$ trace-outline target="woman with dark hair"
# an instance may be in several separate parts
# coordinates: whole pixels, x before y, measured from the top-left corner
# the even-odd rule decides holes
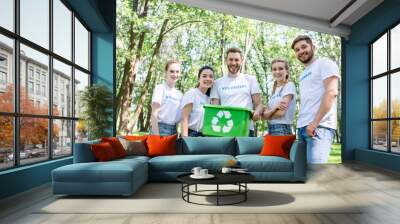
[[[205,66],[199,69],[198,76],[198,80],[199,82],[197,87],[191,89],[184,94],[182,101],[182,115],[181,126],[182,130],[181,135],[184,136],[190,136],[194,137],[203,136],[201,132],[203,125],[204,108],[203,107],[204,104],[210,104],[210,100],[209,96],[210,94],[210,90],[213,84],[214,78],[214,71],[212,67],[208,66]]]
[[[272,74],[275,81],[273,87],[272,92],[268,101],[268,108],[263,111],[262,118],[268,121],[268,134],[273,135],[292,135],[292,127],[293,123],[296,104],[296,91],[294,83],[289,81],[289,67],[287,61],[280,59],[276,59],[272,61]]]
[[[165,70],[166,77],[165,82],[156,86],[154,90],[152,98],[151,110],[151,132],[152,134],[164,136],[169,135],[173,135],[177,133],[177,124],[180,120],[180,107],[182,96],[182,92],[176,89],[175,85],[180,76],[180,62],[175,60],[171,60],[166,63]]]

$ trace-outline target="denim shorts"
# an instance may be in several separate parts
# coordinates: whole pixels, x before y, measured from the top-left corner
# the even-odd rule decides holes
[[[319,126],[315,129],[316,136],[312,137],[308,136],[306,129],[307,126],[298,129],[298,137],[299,141],[306,142],[307,148],[307,163],[313,163],[317,164],[322,163],[327,163],[331,149],[332,144],[335,134],[335,129]]]
[[[276,136],[279,136],[292,135],[292,131],[291,126],[293,125],[287,124],[268,124],[268,134]]]
[[[203,134],[200,132],[189,129],[188,132],[188,136],[193,137],[203,137]]]
[[[158,124],[159,130],[159,135],[162,136],[174,135],[177,134],[177,130],[176,125],[172,125],[164,123],[159,122]]]

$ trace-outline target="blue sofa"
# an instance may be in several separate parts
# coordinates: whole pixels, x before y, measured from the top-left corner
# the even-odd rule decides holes
[[[99,140],[75,144],[74,163],[52,170],[52,185],[54,194],[83,195],[131,195],[147,182],[175,181],[178,175],[189,172],[194,167],[199,166],[208,169],[212,172],[217,172],[231,159],[235,159],[242,168],[247,168],[250,173],[254,175],[259,182],[304,182],[306,178],[306,148],[304,143],[294,142],[290,152],[290,159],[273,156],[259,156],[263,143],[263,137],[186,137],[177,140],[177,155],[151,157],[141,156],[129,156],[116,160],[104,162],[96,162],[90,148],[91,144],[99,143]]]

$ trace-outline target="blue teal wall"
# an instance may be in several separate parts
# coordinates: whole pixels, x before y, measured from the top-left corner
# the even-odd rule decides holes
[[[355,160],[389,169],[396,170],[400,170],[400,157],[395,155],[388,155],[384,153],[369,150],[370,135],[369,110],[370,103],[369,90],[369,44],[381,34],[394,24],[400,22],[400,0],[386,0],[376,8],[361,19],[351,27],[351,34],[348,40],[342,40],[344,56],[344,64],[343,85],[344,89],[343,96],[344,101],[343,122],[343,129],[344,137],[342,154],[343,160]]]
[[[72,157],[57,160],[49,161],[43,163],[26,166],[15,169],[0,172],[0,183],[1,187],[0,194],[0,199],[22,192],[38,186],[42,185],[51,181],[51,171],[56,168],[62,166],[72,163]]]
[[[104,83],[113,90],[114,88],[115,66],[115,4],[115,0],[65,0],[78,13],[80,17],[89,28],[92,33],[91,44],[92,44],[91,59],[92,83]],[[43,163],[26,166],[0,172],[0,199],[16,194],[47,183],[51,181],[51,171],[56,168],[62,166],[72,163],[72,157],[49,161]],[[110,132],[114,131],[114,125],[110,128]]]
[[[113,34],[109,33],[93,33],[91,38],[92,42],[92,83],[99,83],[103,84],[107,86],[114,92],[114,70],[115,72],[114,66],[115,58],[114,53],[114,38]],[[115,125],[113,124],[109,129],[109,133],[115,136],[115,131],[114,129]],[[114,116],[111,119],[115,122]]]

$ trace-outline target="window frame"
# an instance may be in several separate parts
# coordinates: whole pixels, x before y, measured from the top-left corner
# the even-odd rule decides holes
[[[400,154],[400,152],[396,152],[392,151],[392,121],[399,121],[400,117],[392,117],[392,100],[391,96],[392,86],[391,84],[392,76],[399,72],[400,72],[400,67],[395,68],[391,69],[391,54],[392,50],[391,45],[391,33],[392,29],[400,25],[400,21],[398,21],[392,25],[368,44],[369,50],[369,100],[370,98],[369,105],[369,140],[370,150],[377,151],[385,152],[393,154]],[[373,95],[374,91],[373,81],[382,77],[386,77],[387,95],[387,103],[386,107],[387,113],[385,118],[373,118]],[[387,58],[386,71],[382,73],[374,75],[373,72],[373,44],[377,42],[382,36],[387,35]],[[387,128],[386,149],[385,151],[374,148],[373,123],[377,121],[386,121]]]
[[[72,8],[65,0],[59,0],[67,9],[71,11],[71,17],[69,22],[71,23],[71,53],[71,58],[68,59],[54,52],[53,40],[53,26],[54,22],[53,11],[53,0],[48,0],[49,6],[49,45],[48,49],[27,39],[20,35],[20,0],[13,0],[14,19],[14,30],[12,31],[0,26],[0,34],[13,40],[13,51],[11,68],[11,74],[14,80],[14,112],[0,112],[0,116],[11,116],[13,119],[13,149],[14,157],[13,166],[10,167],[0,168],[0,172],[21,167],[45,162],[50,160],[63,158],[73,156],[75,137],[75,126],[80,117],[75,117],[75,112],[73,107],[70,115],[60,116],[53,115],[53,58],[71,67],[71,79],[70,83],[72,96],[71,103],[73,106],[75,102],[75,91],[74,87],[75,73],[75,68],[89,76],[89,81],[88,86],[92,85],[91,53],[92,45],[91,41],[92,31],[79,15]],[[48,56],[49,61],[47,78],[45,86],[45,94],[48,98],[48,106],[49,110],[46,115],[20,113],[20,100],[20,63],[21,65],[20,47],[21,43],[22,44]],[[48,125],[47,147],[48,155],[38,162],[34,162],[21,164],[20,151],[20,118],[43,118],[47,119]],[[53,143],[53,123],[58,120],[71,121],[71,153],[67,155],[57,156],[53,155],[54,151]],[[88,32],[88,70],[75,63],[75,29],[74,22],[75,18],[81,23]],[[32,81],[34,86],[34,92],[36,91],[35,86],[39,82],[42,89],[42,81],[41,77],[43,70],[39,75],[39,80],[36,80],[36,69],[38,68],[33,67],[33,79],[30,78],[29,69],[29,64],[27,64],[26,82]],[[37,95],[43,97],[42,94]]]

